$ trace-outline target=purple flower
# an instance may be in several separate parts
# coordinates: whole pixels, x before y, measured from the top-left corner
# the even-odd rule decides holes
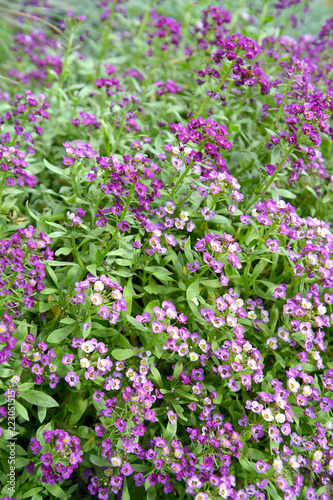
[[[127,476],[131,475],[133,471],[133,467],[127,462],[125,462],[122,467],[121,466],[120,472],[126,476]]]
[[[76,375],[74,371],[70,371],[65,377],[66,382],[68,382],[71,387],[76,386],[80,379],[80,377]]]
[[[94,391],[93,398],[96,402],[101,402],[105,394],[103,391],[99,391],[98,390]]]
[[[118,222],[118,227],[121,231],[125,232],[129,230],[129,226],[128,222],[124,220],[125,221],[123,221],[119,223]]]
[[[274,240],[268,239],[266,243],[266,244],[270,251],[278,251],[279,247],[279,242],[278,240]]]
[[[42,449],[42,447],[39,441],[38,441],[34,438],[32,438],[30,442],[30,447],[31,449],[33,454],[38,454]]]
[[[152,324],[152,329],[154,333],[162,333],[162,331],[166,328],[164,324],[158,321],[153,321]]]
[[[270,467],[271,466],[262,460],[258,460],[256,464],[257,471],[260,473],[265,473]]]
[[[136,486],[139,487],[143,484],[145,483],[145,479],[142,473],[141,472],[139,473],[134,475],[133,478]]]
[[[68,365],[72,363],[74,359],[74,354],[68,354],[70,355],[65,354],[62,359],[62,363],[66,365]]]

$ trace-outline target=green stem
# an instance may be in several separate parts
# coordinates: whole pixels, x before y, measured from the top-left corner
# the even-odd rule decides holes
[[[284,163],[293,150],[295,146],[296,145],[291,145],[291,146],[287,151],[285,155],[277,167],[273,175],[270,179],[265,188],[267,192],[275,179],[280,172],[282,168]],[[247,205],[246,210],[252,205],[256,203],[256,202],[259,198],[262,187],[260,187],[259,193],[254,200],[250,202],[248,206]]]
[[[216,92],[221,89],[223,85],[227,79],[229,77],[236,62],[236,60],[234,60],[231,65],[230,65],[228,70],[222,79],[219,83],[217,87],[215,88],[214,92]],[[196,116],[196,119],[200,116],[210,98],[208,95],[202,103]]]
[[[266,16],[267,12],[268,5],[267,4],[267,0],[265,0],[261,16],[261,22],[259,31],[258,35],[258,39],[259,43],[260,43],[262,32]]]
[[[7,171],[4,171],[2,175],[2,177],[0,183],[0,208],[2,204],[3,189],[6,177],[6,175]]]
[[[97,211],[104,194],[104,193],[102,190],[101,193],[97,201],[96,207],[95,211]],[[109,175],[109,171],[107,169],[104,176],[103,183],[105,184],[107,179]]]
[[[212,204],[211,205],[209,209],[210,211],[213,210],[214,207],[218,201],[219,197],[219,193],[217,193],[213,198]]]
[[[62,88],[64,80],[65,74],[67,67],[67,65],[68,57],[72,48],[73,43],[74,39],[75,30],[73,28],[69,37],[68,44],[66,50],[63,64],[59,80],[59,87]]]
[[[81,259],[80,255],[79,254],[75,245],[75,238],[72,236],[71,240],[73,252],[82,270],[86,272],[86,266]]]
[[[192,160],[185,170],[178,180],[175,184],[172,191],[171,196],[173,198],[177,189],[179,185],[182,181],[187,175],[191,168],[195,162],[195,160]],[[199,149],[199,152],[201,152],[204,146],[202,144]]]
[[[284,95],[283,101],[280,104],[278,113],[276,121],[276,125],[278,125],[279,121],[280,118],[283,110],[283,106],[287,98],[287,95],[290,89],[292,82],[291,78],[290,80],[289,78],[285,94]]]
[[[134,191],[135,187],[135,183],[133,183],[130,190],[127,201],[118,224],[123,221],[128,211],[129,207]],[[111,240],[107,246],[105,250],[103,255],[103,259],[105,258],[112,246],[117,237],[119,230],[119,229],[118,225],[115,228],[112,239]]]
[[[78,192],[78,187],[76,179],[76,175],[74,173],[73,176],[73,180],[74,192],[77,198],[80,198],[79,191]]]
[[[23,127],[25,124],[28,118],[29,114],[31,108],[29,107],[27,114],[26,114],[21,123],[20,125],[23,129]],[[15,143],[17,138],[17,134],[15,134],[12,140],[11,145],[12,146],[14,146]]]
[[[287,151],[285,155],[279,164],[274,173],[271,177],[267,185],[266,186],[266,190],[269,190],[270,187],[274,181],[277,176],[280,172],[284,164],[284,163],[288,157],[292,152],[295,146],[293,143]]]
[[[110,14],[109,19],[105,28],[102,40],[102,45],[98,58],[99,63],[98,65],[97,72],[96,76],[99,77],[101,69],[101,62],[103,59],[107,51],[109,38],[109,34],[112,30],[112,23],[114,18],[116,2],[113,2]]]
[[[113,154],[116,153],[117,148],[120,141],[122,131],[124,127],[126,120],[126,115],[129,110],[130,110],[130,106],[125,112],[124,110],[124,115],[120,124],[120,126],[118,132],[116,141],[112,151]]]
[[[155,4],[155,0],[152,0],[148,9],[145,13],[141,23],[140,26],[140,27],[137,33],[137,36],[140,38],[144,31],[149,20],[151,9],[154,5]]]
[[[14,272],[7,286],[6,287],[7,290],[9,290],[13,284],[17,276],[18,272]]]
[[[209,268],[209,266],[207,265],[205,265],[203,270],[199,273],[201,274],[195,275],[195,279],[190,283],[194,283],[193,282],[198,280],[198,278],[199,278],[205,274],[205,273]]]

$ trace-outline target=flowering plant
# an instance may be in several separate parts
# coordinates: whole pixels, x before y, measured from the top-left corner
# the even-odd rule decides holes
[[[1,62],[5,74],[0,81],[0,378],[0,431],[2,499],[44,498],[153,499],[165,498],[287,500],[329,500],[328,490],[333,472],[333,365],[332,361],[333,287],[333,234],[332,230],[333,174],[330,154],[333,137],[332,19],[318,23],[318,34],[301,34],[298,23],[313,6],[298,0],[266,1],[260,11],[253,6],[211,5],[204,0],[191,4],[180,1],[172,18],[172,2],[140,6],[136,1],[103,0],[93,9],[83,8],[83,15],[65,11],[57,22],[60,6],[41,2],[25,2],[17,10],[2,9],[17,22],[10,25],[12,59]],[[9,425],[9,403],[15,401],[16,426]],[[7,441],[15,440],[15,457],[13,466]]]

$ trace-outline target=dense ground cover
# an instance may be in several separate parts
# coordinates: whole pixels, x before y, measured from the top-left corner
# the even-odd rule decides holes
[[[2,6],[0,101],[0,474],[2,498],[183,499],[330,499],[326,489],[333,472],[332,409],[333,236],[332,232],[333,164],[331,157],[333,134],[333,19],[311,24],[311,34],[302,34],[302,20],[310,7],[304,2],[280,0],[255,6],[203,1],[127,2],[102,0],[98,3],[73,4],[73,13],[63,4],[29,1],[15,7]]]

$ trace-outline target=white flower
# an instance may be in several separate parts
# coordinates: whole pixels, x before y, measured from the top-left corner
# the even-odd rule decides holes
[[[289,460],[289,462],[292,468],[294,469],[298,469],[300,466],[301,465],[297,462],[297,458],[294,454]]]
[[[302,390],[303,395],[307,397],[311,396],[312,392],[312,388],[308,385],[305,385]]]
[[[274,417],[271,410],[269,408],[267,409],[262,410],[262,412],[261,412],[264,419],[264,420],[269,421],[273,421],[274,419]]]
[[[198,360],[199,356],[196,352],[191,352],[189,355],[190,361],[194,361]]]
[[[257,364],[255,360],[250,358],[249,358],[247,362],[248,367],[252,370],[256,370],[257,368]]]
[[[94,293],[90,295],[90,297],[91,303],[97,306],[102,304],[102,299],[99,293]]]
[[[91,363],[87,358],[82,358],[80,361],[80,366],[83,368],[89,368]]]
[[[89,353],[93,351],[94,350],[94,346],[91,341],[87,341],[83,343],[82,342],[81,348],[84,352]]]
[[[275,459],[273,463],[273,466],[277,471],[281,471],[283,468],[283,463],[281,459]]]
[[[122,299],[123,297],[122,293],[118,290],[113,290],[111,296],[112,294],[113,299],[117,300],[118,301]]]
[[[119,457],[113,457],[112,456],[111,461],[112,466],[116,467],[121,465],[122,461]]]
[[[243,358],[242,354],[238,354],[237,356],[236,354],[235,361],[236,362],[240,364]]]
[[[288,386],[291,392],[296,393],[297,393],[300,386],[300,385],[296,380],[295,378],[290,378],[288,381]]]
[[[283,423],[284,423],[286,419],[284,414],[282,413],[280,413],[276,415],[275,418],[277,422],[282,424]]]
[[[103,285],[102,281],[97,281],[94,285],[94,290],[98,291],[99,292],[103,290],[104,290],[104,283]]]
[[[251,343],[247,341],[243,346],[243,350],[246,351],[246,352],[251,350],[252,348],[252,347]]]
[[[280,208],[284,208],[286,207],[286,203],[282,200],[280,200],[276,202],[276,204],[278,207],[278,208],[282,209]]]

